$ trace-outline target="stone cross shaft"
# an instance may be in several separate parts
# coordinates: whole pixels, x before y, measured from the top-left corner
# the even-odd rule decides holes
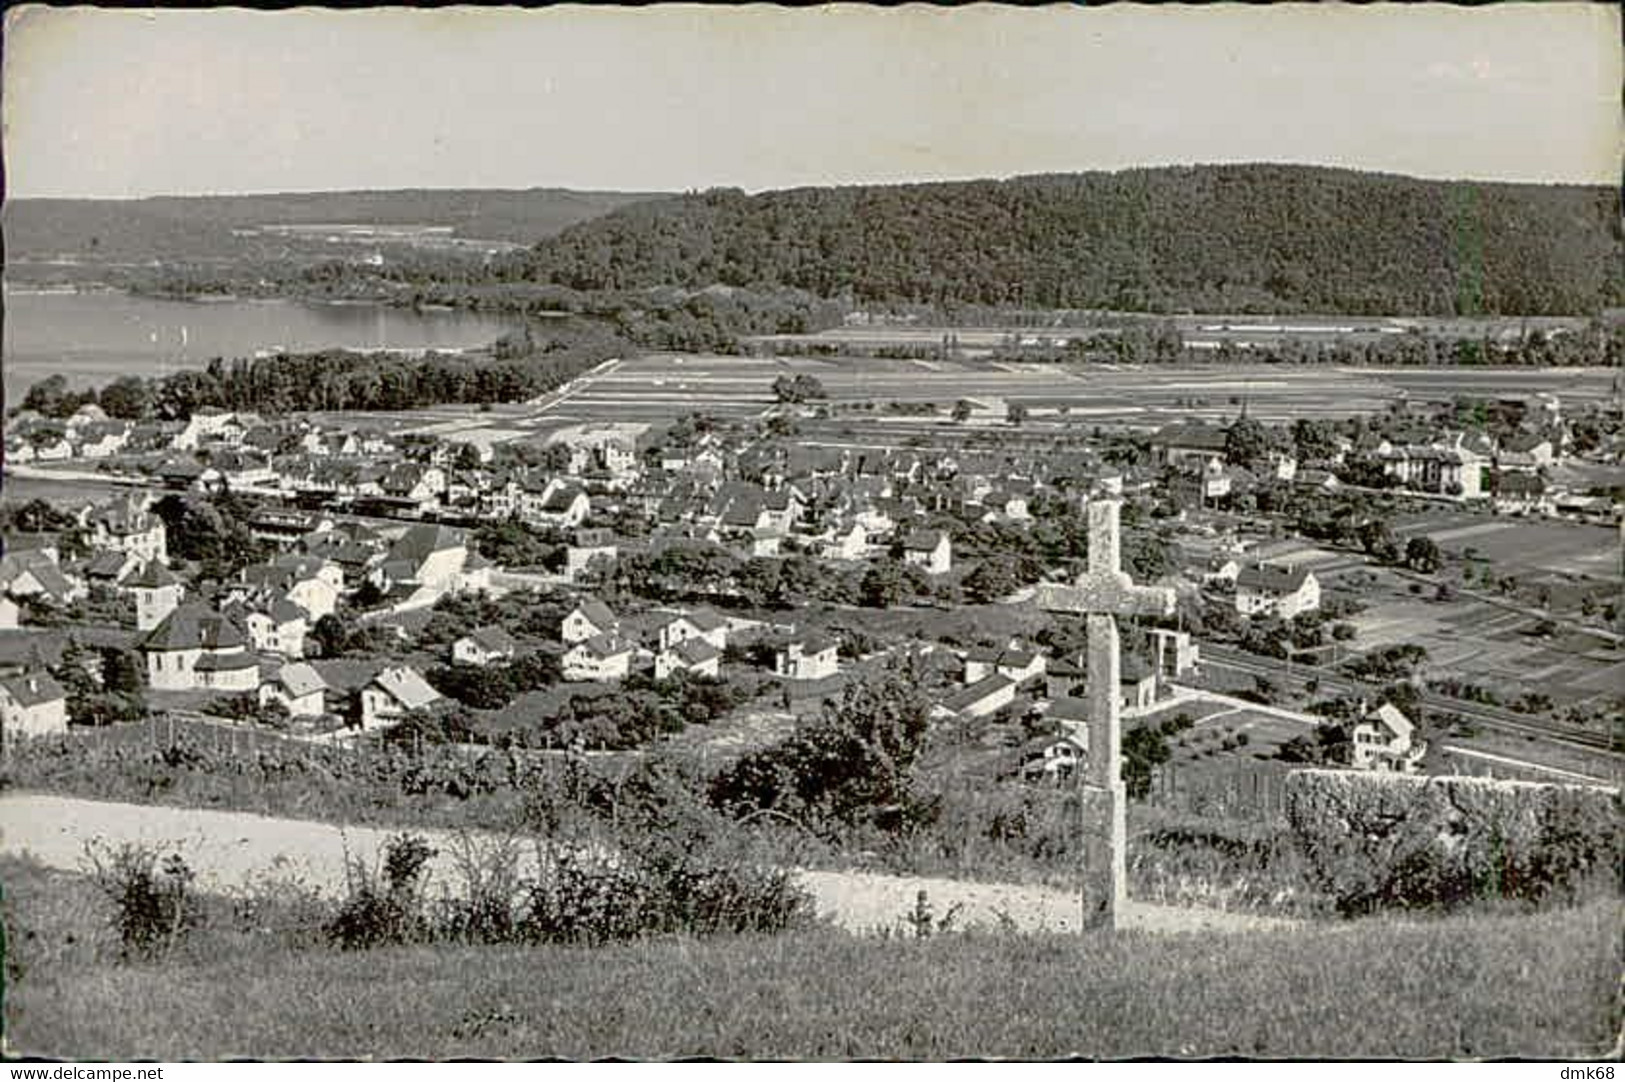
[[[1086,614],[1088,635],[1087,684],[1088,717],[1085,816],[1086,821],[1084,919],[1085,927],[1114,927],[1126,902],[1126,794],[1121,775],[1120,643],[1116,615],[1171,615],[1175,610],[1175,593],[1167,588],[1136,586],[1120,566],[1120,502],[1094,499],[1088,504],[1088,570],[1072,585],[1043,584],[1038,587],[1036,601],[1043,610]],[[1092,799],[1098,805],[1094,812],[1087,806]]]

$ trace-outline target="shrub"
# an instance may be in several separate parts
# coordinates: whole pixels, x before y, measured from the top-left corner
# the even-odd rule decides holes
[[[195,875],[179,853],[171,853],[161,861],[159,849],[135,843],[124,843],[112,850],[87,845],[86,854],[93,878],[117,908],[113,924],[122,942],[124,958],[150,959],[168,955],[198,923],[201,913],[196,894],[191,890]]]
[[[1289,826],[1315,878],[1342,914],[1362,914],[1385,908],[1448,909],[1494,898],[1532,905],[1552,900],[1572,900],[1601,872],[1617,873],[1621,852],[1619,795],[1596,789],[1469,778],[1419,778],[1395,775],[1309,770],[1289,774],[1285,790],[1285,810]]]
[[[425,937],[428,930],[422,909],[421,889],[424,869],[437,852],[420,836],[403,834],[392,837],[385,845],[383,883],[359,860],[348,861],[348,895],[327,928],[329,938],[342,949],[358,949],[416,941]]]

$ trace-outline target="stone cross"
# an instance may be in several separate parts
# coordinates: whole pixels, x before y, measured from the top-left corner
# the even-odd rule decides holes
[[[1087,614],[1088,648],[1087,673],[1088,735],[1085,777],[1084,927],[1115,928],[1126,901],[1126,793],[1121,774],[1120,645],[1115,615],[1171,615],[1176,609],[1173,589],[1136,586],[1120,566],[1119,500],[1091,500],[1088,506],[1088,570],[1072,585],[1040,584],[1035,595],[1038,606],[1044,610]]]

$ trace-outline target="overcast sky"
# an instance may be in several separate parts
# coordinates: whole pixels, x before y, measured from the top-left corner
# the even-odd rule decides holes
[[[1612,4],[1506,4],[1487,8],[1303,6],[907,9],[724,8],[314,11],[25,9],[8,11],[3,100],[7,188],[12,195],[136,196],[149,194],[422,187],[569,187],[581,189],[674,190],[722,185],[757,190],[798,185],[998,176],[1172,163],[1288,160],[1430,176],[1617,184],[1620,176],[1620,16]]]

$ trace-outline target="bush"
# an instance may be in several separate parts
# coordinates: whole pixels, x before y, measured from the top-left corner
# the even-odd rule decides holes
[[[1308,770],[1288,775],[1284,806],[1290,829],[1319,885],[1343,914],[1363,914],[1386,908],[1449,909],[1491,899],[1505,899],[1529,905],[1576,898],[1601,872],[1617,878],[1621,851],[1619,795],[1596,789],[1469,778],[1420,778],[1397,775]]]
[[[420,836],[402,834],[390,838],[385,847],[383,883],[359,860],[348,861],[348,896],[328,926],[329,939],[343,949],[358,949],[417,941],[425,937],[428,930],[421,905],[422,878],[428,862],[438,853]]]
[[[191,888],[195,875],[179,853],[170,853],[159,865],[160,853],[156,848],[134,843],[125,843],[113,850],[88,846],[86,854],[93,878],[116,907],[114,926],[119,935],[125,959],[153,959],[168,955],[198,923],[201,915],[197,897]]]

